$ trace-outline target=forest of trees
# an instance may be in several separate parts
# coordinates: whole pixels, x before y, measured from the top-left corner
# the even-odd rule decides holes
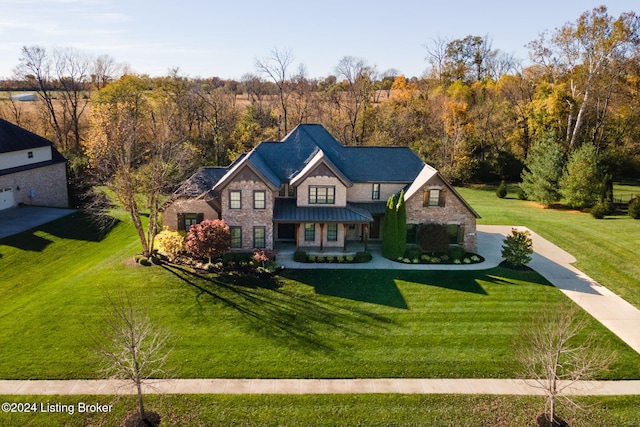
[[[294,67],[294,52],[277,48],[255,62],[255,70],[238,81],[182,76],[177,68],[158,78],[135,74],[107,55],[95,59],[73,49],[47,50],[39,46],[25,46],[17,62],[14,79],[2,82],[4,92],[36,91],[40,101],[28,103],[1,97],[0,116],[50,139],[70,161],[71,178],[103,182],[117,177],[122,185],[130,185],[142,175],[156,177],[156,182],[145,181],[158,192],[169,192],[175,184],[202,165],[226,165],[260,141],[280,139],[299,123],[320,123],[345,144],[409,146],[454,183],[519,181],[533,147],[540,141],[554,143],[566,160],[585,143],[593,146],[600,172],[616,179],[640,176],[640,19],[633,11],[612,17],[604,6],[586,12],[561,28],[545,32],[528,45],[532,65],[523,67],[517,59],[493,47],[491,37],[470,35],[456,40],[435,39],[425,44],[425,59],[430,66],[424,76],[408,78],[393,70],[381,72],[362,58],[347,56],[340,60],[331,76],[320,79],[307,77],[304,66]]]

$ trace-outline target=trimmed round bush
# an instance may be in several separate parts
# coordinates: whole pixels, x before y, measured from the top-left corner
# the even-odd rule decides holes
[[[603,219],[607,213],[608,210],[606,206],[603,202],[597,202],[590,210],[590,214],[596,219]]]

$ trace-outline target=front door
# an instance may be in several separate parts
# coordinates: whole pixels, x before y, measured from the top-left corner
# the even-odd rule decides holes
[[[374,221],[373,223],[370,223],[370,228],[369,237],[372,239],[379,239],[380,237],[380,231],[383,215],[373,215]]]
[[[295,224],[285,223],[279,223],[278,226],[278,240],[292,240],[292,242],[295,238]]]
[[[10,208],[14,206],[14,199],[13,188],[11,187],[3,187],[5,188],[0,187],[0,210]]]

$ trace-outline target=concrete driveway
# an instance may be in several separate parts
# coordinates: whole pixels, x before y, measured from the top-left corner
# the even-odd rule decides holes
[[[0,239],[6,237],[25,231],[68,215],[77,211],[73,209],[54,208],[27,206],[22,206],[15,208],[0,210]]]

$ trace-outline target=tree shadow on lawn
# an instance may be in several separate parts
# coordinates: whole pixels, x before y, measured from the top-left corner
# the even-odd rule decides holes
[[[246,316],[251,322],[251,333],[259,332],[272,339],[281,340],[284,345],[294,345],[303,348],[331,352],[342,349],[344,341],[333,344],[327,337],[331,334],[330,330],[339,331],[338,336],[373,336],[393,322],[381,315],[357,308],[340,306],[339,304],[300,293],[285,290],[275,278],[259,279],[246,275],[230,274],[202,275],[178,266],[164,264],[162,267],[198,291],[197,300],[202,304],[202,297],[208,297]]]
[[[481,285],[474,280],[478,277],[478,273],[445,271],[369,270],[323,270],[314,274],[303,270],[286,271],[285,276],[299,281],[313,287],[316,293],[331,296],[407,310],[410,307],[398,287],[398,281],[434,286],[457,291],[488,295]]]
[[[29,230],[10,236],[0,239],[0,244],[14,247],[21,250],[37,252],[43,252],[53,241],[47,238],[36,235],[35,232],[43,232],[64,239],[78,240],[82,241],[99,242],[103,240],[115,226],[122,221],[111,217],[107,220],[100,223],[96,222],[87,214],[77,212],[72,214],[45,224],[40,225]]]

